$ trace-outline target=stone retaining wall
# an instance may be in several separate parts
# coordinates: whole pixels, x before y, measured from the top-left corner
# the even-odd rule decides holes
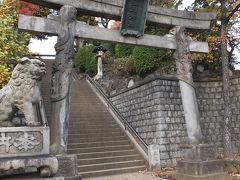
[[[220,154],[222,147],[222,139],[223,141],[222,133],[224,106],[222,91],[223,90],[221,81],[213,81],[211,82],[196,82],[196,88],[199,107],[200,113],[200,120],[205,142],[209,143],[213,142],[217,147]],[[232,110],[232,138],[235,150],[236,152],[240,147],[240,78],[235,78],[231,80],[231,86],[230,90]]]
[[[180,156],[180,151],[179,146],[187,141],[187,137],[186,128],[178,80],[174,78],[157,78],[111,96],[110,99],[115,106],[123,116],[130,124],[148,145],[153,144],[160,144],[160,157],[162,166],[175,165]],[[210,82],[196,82],[196,89],[200,113],[201,117],[200,121],[204,138],[207,143],[214,143],[218,148],[220,153],[222,150],[222,130],[223,110],[222,85],[221,81],[214,81]],[[234,145],[238,148],[240,147],[240,141],[237,141],[240,137],[240,78],[232,78],[231,92],[233,112],[232,127]]]

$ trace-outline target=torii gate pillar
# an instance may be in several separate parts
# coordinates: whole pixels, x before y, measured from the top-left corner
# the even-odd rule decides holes
[[[177,25],[174,29],[174,33],[177,44],[177,48],[174,54],[174,58],[176,62],[177,70],[177,74],[179,81],[186,124],[188,137],[189,142],[181,147],[182,149],[182,160],[178,161],[178,172],[176,175],[177,179],[182,180],[210,180],[214,179],[223,180],[230,180],[230,176],[223,172],[223,161],[216,159],[216,149],[214,145],[208,144],[202,144],[203,142],[200,124],[199,122],[200,118],[195,90],[192,75],[192,67],[190,57],[189,42],[191,41],[184,33],[185,28]]]
[[[75,22],[77,12],[75,8],[71,6],[66,5],[61,8],[60,13],[60,17],[59,21],[60,25],[58,30],[57,28],[58,40],[55,46],[56,52],[56,57],[55,61],[53,65],[52,78],[52,87],[51,94],[52,108],[51,125],[50,123],[51,131],[51,152],[54,154],[65,154],[67,150],[67,141],[69,114],[70,109],[71,81],[73,63],[74,51],[75,28],[76,20]]]
[[[193,70],[190,57],[190,53],[189,46],[191,39],[184,34],[185,28],[180,26],[176,26],[173,30],[174,32],[175,38],[177,45],[177,49],[176,49],[174,54],[174,58],[176,62],[177,72],[177,76],[179,80],[183,106],[185,118],[187,129],[189,144],[197,144],[201,143],[202,139],[202,136],[200,124],[200,118],[197,101],[192,74],[192,70]]]

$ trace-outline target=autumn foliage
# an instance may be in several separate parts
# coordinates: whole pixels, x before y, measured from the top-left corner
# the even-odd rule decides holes
[[[49,13],[49,9],[44,7],[40,6],[24,1],[19,0],[21,1],[19,1],[19,7],[20,5],[18,12],[20,14],[22,14],[30,16],[36,16],[43,17],[48,15]]]
[[[116,21],[111,24],[111,29],[114,30],[118,30],[120,28],[121,24],[121,22],[120,21]]]
[[[231,46],[230,42],[237,44],[238,38],[234,38],[234,34],[238,37],[240,32],[239,30],[233,33],[231,33],[233,27],[232,25],[238,21],[239,12],[234,14],[231,19],[231,22],[227,28],[228,33],[227,37],[221,37],[220,32],[220,24],[216,22],[220,22],[222,17],[220,5],[219,1],[205,0],[207,1],[197,0],[194,3],[193,11],[198,12],[207,12],[205,13],[213,12],[217,14],[217,21],[213,24],[212,25],[210,31],[202,32],[195,34],[190,34],[191,37],[193,37],[193,40],[204,41],[208,42],[209,46],[209,50],[210,52],[206,55],[194,53],[192,56],[193,61],[199,61],[206,60],[211,63],[219,61],[218,62],[220,63],[221,58],[220,51],[220,45],[222,40],[226,41],[232,49],[236,47],[232,46]],[[227,16],[231,13],[234,8],[239,4],[239,0],[235,1],[233,1],[227,0]],[[229,54],[230,58],[231,59],[233,55],[233,54]]]
[[[18,59],[29,54],[29,52],[27,46],[29,42],[30,38],[30,35],[26,33],[22,33],[18,32],[17,25],[18,15],[19,5],[19,1],[17,0],[3,0],[1,5],[0,8],[0,88],[5,85],[8,81],[11,73],[7,66],[7,60],[12,59],[10,58]]]
[[[24,1],[20,1],[19,15],[20,14],[22,14],[31,16],[35,14],[40,11],[40,6],[30,3]]]

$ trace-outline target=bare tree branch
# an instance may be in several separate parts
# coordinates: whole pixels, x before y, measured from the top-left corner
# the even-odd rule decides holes
[[[228,23],[232,17],[236,12],[240,10],[240,2],[231,12],[227,17],[226,16],[225,22]]]

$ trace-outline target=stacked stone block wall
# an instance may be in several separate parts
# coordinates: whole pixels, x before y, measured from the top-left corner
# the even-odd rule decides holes
[[[180,94],[180,90],[178,82],[176,79],[156,79],[137,87],[121,93],[110,98],[114,105],[119,111],[122,115],[130,124],[148,145],[153,144],[160,144],[160,154],[161,164],[165,166],[172,164],[176,164],[176,160],[180,158],[180,151],[179,147],[180,143],[185,141],[187,136],[186,131],[186,127],[184,118],[183,113],[183,109]]]
[[[161,165],[164,166],[175,165],[177,161],[181,156],[180,145],[187,142],[187,136],[186,127],[178,80],[174,78],[157,78],[111,96],[110,99],[114,105],[122,115],[136,131],[140,136],[148,145],[153,144],[158,144],[160,147],[160,153]],[[222,83],[219,79],[214,81],[195,82],[196,90],[200,113],[200,121],[205,142],[215,144],[220,152],[222,151],[222,126],[224,105],[222,93]],[[233,112],[232,121],[232,136],[234,145],[236,149],[240,148],[240,78],[233,78],[231,81],[231,99]]]
[[[214,81],[196,82],[196,90],[200,113],[200,120],[202,131],[204,138],[205,142],[209,143],[213,143],[217,146],[219,154],[222,152],[223,144],[223,135],[222,131],[223,123],[224,107],[223,92],[222,81],[218,80]],[[232,116],[231,122],[232,128],[232,135],[233,147],[236,152],[240,147],[240,78],[233,78],[231,81],[230,94],[231,98]]]

